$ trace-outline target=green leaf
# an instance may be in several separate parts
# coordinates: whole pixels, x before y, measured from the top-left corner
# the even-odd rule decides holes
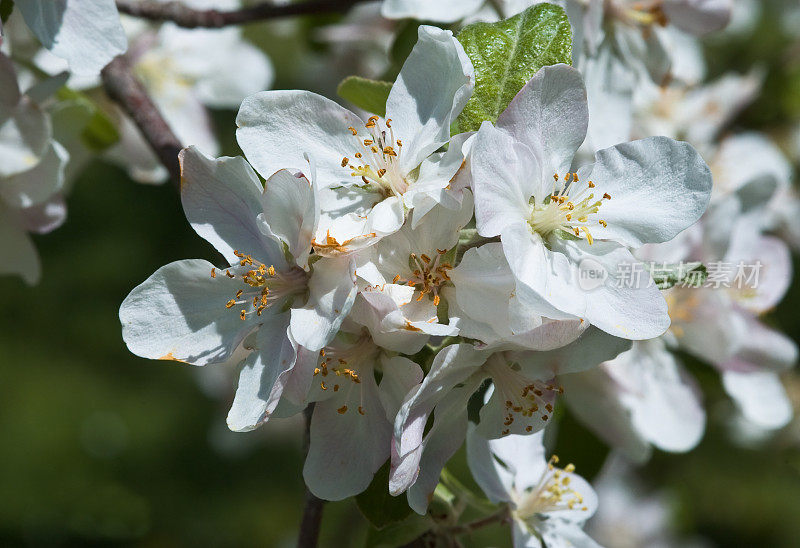
[[[388,82],[372,80],[356,76],[351,76],[344,79],[339,85],[337,89],[337,94],[344,99],[367,111],[381,116],[385,116],[387,98],[392,87],[392,83]]]
[[[473,94],[458,119],[458,130],[462,132],[478,130],[483,121],[495,122],[513,98],[542,66],[571,62],[572,32],[565,12],[562,8],[552,4],[538,4],[509,19],[494,23],[475,23],[464,28],[457,36],[474,66],[476,80]]]
[[[417,514],[413,514],[400,522],[389,525],[382,529],[371,529],[369,530],[365,545],[371,548],[394,548],[406,545],[410,543],[432,528],[434,524],[432,520],[427,516],[421,516]]]
[[[653,279],[659,289],[664,290],[671,288],[677,285],[681,285],[685,287],[700,287],[705,284],[708,277],[707,267],[699,262],[684,263],[661,263],[655,262],[647,265]]]
[[[81,115],[79,117],[82,127],[79,131],[79,137],[84,146],[94,152],[101,152],[117,143],[120,138],[117,128],[110,118],[98,105],[85,94],[63,86],[56,95],[61,104],[59,108],[70,108],[73,112],[80,111]]]
[[[8,19],[13,9],[14,5],[14,0],[0,0],[0,19],[4,24]]]
[[[355,497],[357,505],[363,514],[375,528],[381,529],[391,524],[404,520],[412,511],[408,504],[405,496],[392,497],[388,492],[390,464],[388,460],[376,473],[369,487],[363,492]]]

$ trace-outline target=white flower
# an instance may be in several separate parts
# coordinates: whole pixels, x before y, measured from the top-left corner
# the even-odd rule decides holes
[[[318,216],[316,189],[304,176],[283,170],[274,174],[263,188],[256,174],[242,158],[209,159],[191,147],[181,153],[182,173],[181,194],[185,212],[194,229],[223,255],[231,266],[219,269],[205,260],[181,260],[162,267],[125,299],[120,310],[124,341],[132,352],[146,358],[176,360],[198,365],[227,362],[241,344],[250,352],[245,361],[228,423],[232,430],[250,430],[265,421],[277,404],[282,387],[279,377],[294,365],[297,344],[319,351],[336,333],[356,294],[353,262],[346,259],[321,259],[310,265],[311,239]]]
[[[37,252],[28,233],[46,233],[60,226],[66,218],[66,208],[63,201],[64,170],[69,158],[67,151],[53,139],[50,118],[31,97],[37,95],[36,87],[23,96],[18,86],[16,72],[9,58],[0,53],[0,251],[4,258],[0,267],[0,274],[18,274],[29,284],[37,283],[41,275],[41,268]]]
[[[138,25],[131,26],[129,55],[136,75],[142,82],[165,120],[181,142],[195,146],[204,153],[213,156],[219,154],[219,147],[206,107],[219,108],[236,108],[245,97],[271,87],[274,77],[274,71],[268,56],[243,38],[241,29],[233,27],[218,29],[185,29],[166,22],[156,30]],[[168,179],[168,173],[155,156],[137,128],[121,111],[117,111],[121,141],[106,153],[110,159],[128,168],[131,178],[144,183],[163,183]],[[196,8],[236,9],[241,4],[236,0],[226,1],[222,7],[217,3],[194,0],[189,4]]]
[[[315,244],[316,252],[329,255],[347,253],[374,243],[381,237],[395,232],[402,226],[408,209],[416,209],[413,218],[414,224],[436,203],[445,200],[447,186],[463,162],[460,140],[453,140],[447,152],[437,153],[438,149],[450,140],[450,125],[469,98],[474,81],[472,66],[462,47],[449,31],[423,26],[419,28],[419,40],[403,67],[387,101],[387,119],[371,116],[366,123],[353,113],[328,99],[307,91],[268,91],[249,97],[243,102],[237,118],[239,143],[247,158],[260,173],[268,175],[283,167],[305,168],[307,156],[315,161],[321,190],[322,217]]]
[[[578,321],[555,322],[551,321],[542,324],[530,338],[540,340],[540,351],[517,349],[478,350],[469,344],[450,345],[439,351],[428,373],[419,388],[410,394],[400,409],[395,420],[390,481],[390,492],[395,495],[407,490],[409,504],[418,513],[424,513],[443,466],[462,444],[466,430],[468,401],[485,379],[490,378],[494,386],[491,396],[481,410],[477,432],[488,439],[500,438],[512,434],[526,435],[540,430],[550,418],[555,398],[562,390],[552,379],[558,374],[589,369],[606,360],[612,359],[629,347],[629,342],[605,334]],[[426,425],[432,413],[434,418],[432,426],[426,431]]]
[[[731,287],[692,289],[672,289],[669,296],[670,312],[673,319],[671,333],[680,346],[708,362],[721,372],[723,385],[748,420],[764,429],[774,429],[784,426],[792,418],[792,407],[780,380],[780,374],[793,366],[797,362],[798,351],[794,341],[760,321],[757,316],[771,309],[780,302],[790,283],[791,259],[785,244],[776,238],[758,234],[757,227],[740,216],[739,225],[730,240],[721,260],[709,261],[714,269],[716,264],[729,265],[730,270],[720,282]],[[739,264],[758,269],[758,281],[737,281]]]
[[[392,422],[406,394],[421,381],[424,372],[411,360],[379,347],[363,327],[346,319],[336,337],[319,352],[298,348],[297,364],[285,380],[284,398],[275,414],[289,415],[300,411],[311,402],[315,402],[310,429],[310,444],[303,472],[306,484],[315,495],[327,500],[339,500],[361,493],[370,483],[375,473],[390,457]],[[380,374],[380,384],[376,380],[376,373]]]
[[[458,242],[460,230],[472,219],[473,205],[471,193],[467,192],[460,209],[449,209],[437,204],[413,229],[409,219],[398,232],[383,239],[360,254],[357,275],[365,282],[351,313],[351,319],[367,326],[375,341],[382,347],[412,355],[422,348],[431,335],[440,336],[457,335],[457,328],[439,323],[437,310],[441,301],[441,293],[451,281],[449,274],[453,269],[454,248]]]
[[[597,508],[597,496],[589,483],[575,473],[575,465],[569,464],[562,469],[556,466],[560,459],[554,455],[547,461],[543,443],[544,431],[528,436],[510,436],[495,440],[487,440],[476,434],[475,428],[470,426],[467,438],[467,458],[473,477],[492,502],[509,503],[513,520],[512,529],[514,546],[520,548],[541,548],[543,544],[550,548],[562,547],[591,548],[600,547],[583,530],[584,522],[594,514]]]
[[[657,547],[704,546],[703,542],[693,542],[699,539],[681,538],[675,534],[672,511],[676,502],[668,492],[650,492],[641,485],[634,473],[634,469],[619,456],[612,455],[606,461],[601,472],[593,482],[598,501],[597,511],[586,526],[586,531],[601,544],[610,548]]]
[[[653,86],[641,86],[637,89],[636,108],[633,134],[637,136],[662,135],[691,142],[693,146],[706,155],[712,153],[714,141],[725,126],[745,107],[755,99],[761,88],[763,77],[760,71],[752,71],[747,75],[727,74],[712,82],[698,87],[673,86],[667,87]]]
[[[21,13],[27,24],[45,48],[57,56],[67,61],[71,71],[79,75],[94,76],[115,57],[125,52],[127,48],[127,42],[114,1],[110,0],[17,0],[14,5]]]
[[[470,157],[478,232],[484,237],[500,236],[506,258],[517,281],[517,297],[539,310],[541,315],[555,319],[583,318],[611,334],[631,339],[648,339],[662,334],[670,324],[663,296],[652,284],[618,284],[614,277],[620,266],[638,263],[625,246],[637,247],[648,242],[665,242],[696,221],[707,207],[711,189],[710,170],[690,145],[658,137],[623,144],[598,152],[597,163],[568,172],[574,154],[585,137],[587,121],[586,95],[578,72],[566,65],[557,65],[541,69],[500,116],[496,127],[486,121],[475,138]],[[580,286],[581,269],[589,265],[608,274],[601,286],[585,291]]]

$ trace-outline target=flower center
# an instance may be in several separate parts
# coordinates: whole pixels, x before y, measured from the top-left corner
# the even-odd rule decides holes
[[[235,306],[239,311],[242,322],[252,315],[261,316],[266,309],[279,308],[291,301],[293,297],[306,293],[308,274],[298,267],[293,267],[281,272],[277,271],[273,265],[268,266],[253,259],[251,255],[234,250],[234,254],[239,258],[239,267],[254,267],[241,274],[235,274],[229,269],[225,269],[225,275],[230,279],[240,278],[245,287],[237,291],[234,297],[226,302],[225,307],[232,310]],[[216,268],[212,268],[211,277],[216,279],[217,273]]]
[[[347,402],[351,401],[352,389],[359,389],[357,410],[358,414],[363,416],[367,413],[363,403],[363,396],[361,392],[361,375],[367,375],[372,374],[371,366],[365,365],[373,363],[380,349],[373,342],[366,330],[352,344],[338,344],[334,343],[320,350],[320,361],[313,374],[319,381],[319,389],[324,392],[331,391],[338,394],[342,391],[342,399]],[[341,416],[349,410],[347,403],[336,409]]]
[[[529,379],[511,366],[500,355],[494,354],[483,367],[492,378],[495,389],[504,402],[506,411],[503,422],[502,436],[510,434],[510,428],[515,422],[522,421],[525,431],[530,433],[541,428],[542,423],[548,420],[553,411],[553,404],[556,394],[563,394],[563,387],[557,386],[552,383]]]
[[[402,195],[408,188],[409,184],[401,171],[399,163],[399,156],[403,145],[401,139],[396,139],[391,124],[391,118],[384,121],[385,129],[381,128],[379,116],[371,116],[365,126],[369,132],[366,136],[358,134],[357,130],[352,126],[348,128],[358,143],[353,162],[347,157],[342,158],[341,167],[350,167],[352,177],[359,177],[363,184],[355,186],[364,190],[381,192],[385,197]]]
[[[663,10],[662,4],[663,0],[642,0],[631,2],[629,0],[618,3],[611,3],[609,8],[616,17],[621,21],[630,25],[648,27],[654,25],[665,26],[670,22]]]
[[[560,461],[557,456],[553,455],[547,464],[546,469],[543,473],[539,483],[522,494],[515,513],[518,518],[526,522],[535,520],[539,514],[562,510],[573,510],[579,507],[584,511],[588,511],[587,507],[583,506],[583,496],[570,487],[571,478],[570,474],[574,472],[576,466],[569,464],[562,470],[554,466]]]
[[[195,84],[194,80],[183,73],[170,56],[164,55],[156,51],[149,50],[136,60],[134,67],[134,72],[146,85],[150,89],[160,94],[171,92],[170,98],[177,100],[178,96],[186,93],[186,89],[191,87]]]
[[[554,174],[554,179],[552,191],[541,203],[536,203],[535,198],[531,198],[529,224],[532,230],[545,238],[553,234],[563,238],[584,237],[590,245],[594,242],[589,227],[589,217],[597,213],[604,200],[610,200],[611,196],[605,192],[601,198],[596,200],[592,189],[596,187],[592,180],[583,185],[578,178],[578,173],[568,173],[563,179],[559,178],[558,174]],[[598,218],[597,223],[604,227],[608,226],[606,221]]]
[[[439,306],[440,298],[439,291],[444,284],[451,280],[447,272],[454,267],[442,259],[447,250],[437,250],[437,254],[432,258],[425,254],[412,253],[409,258],[409,263],[412,269],[412,274],[408,279],[402,278],[399,273],[393,278],[392,283],[404,283],[416,289],[419,293],[416,301],[421,301],[425,295],[431,295],[435,306]]]

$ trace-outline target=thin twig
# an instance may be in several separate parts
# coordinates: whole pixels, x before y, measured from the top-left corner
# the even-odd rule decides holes
[[[297,548],[315,548],[318,544],[324,501],[313,495],[306,486],[305,495],[305,503],[299,533]],[[311,403],[304,411],[305,423],[304,450],[304,454],[307,455],[310,442],[310,431],[311,419],[315,403]]]
[[[159,160],[167,169],[171,178],[176,185],[180,185],[180,171],[178,155],[182,147],[181,143],[167,123],[141,83],[134,75],[127,59],[123,56],[118,56],[102,70],[101,75],[105,89],[110,98],[120,105],[125,112],[135,123]]]
[[[311,0],[303,2],[277,5],[272,2],[265,2],[231,11],[207,10],[194,9],[176,1],[163,3],[150,0],[141,1],[117,0],[117,8],[122,13],[141,18],[157,21],[168,21],[182,27],[191,28],[217,28],[293,16],[340,12],[344,12],[351,7],[367,0]]]

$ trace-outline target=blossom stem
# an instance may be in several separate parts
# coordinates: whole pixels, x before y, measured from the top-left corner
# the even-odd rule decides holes
[[[305,501],[298,539],[298,548],[315,548],[318,544],[324,501],[315,496],[306,486],[305,495]],[[312,401],[304,411],[305,425],[304,445],[303,452],[307,455],[310,442],[310,431],[311,419],[315,405]]]
[[[180,184],[180,168],[178,160],[178,155],[182,147],[181,143],[167,123],[144,87],[132,72],[128,59],[124,56],[118,56],[107,65],[101,72],[102,81],[106,91],[110,98],[120,105],[135,123],[159,160],[166,168],[176,186]]]
[[[185,28],[217,28],[291,16],[338,12],[343,12],[352,6],[366,0],[311,0],[301,3],[277,4],[273,2],[264,2],[236,10],[226,11],[193,9],[179,2],[167,2],[116,0],[117,8],[122,13],[140,18],[158,21],[168,21]]]
[[[465,524],[454,526],[448,529],[448,532],[453,535],[467,534],[495,523],[503,523],[507,521],[510,516],[507,506],[503,506],[500,510],[488,516]]]

